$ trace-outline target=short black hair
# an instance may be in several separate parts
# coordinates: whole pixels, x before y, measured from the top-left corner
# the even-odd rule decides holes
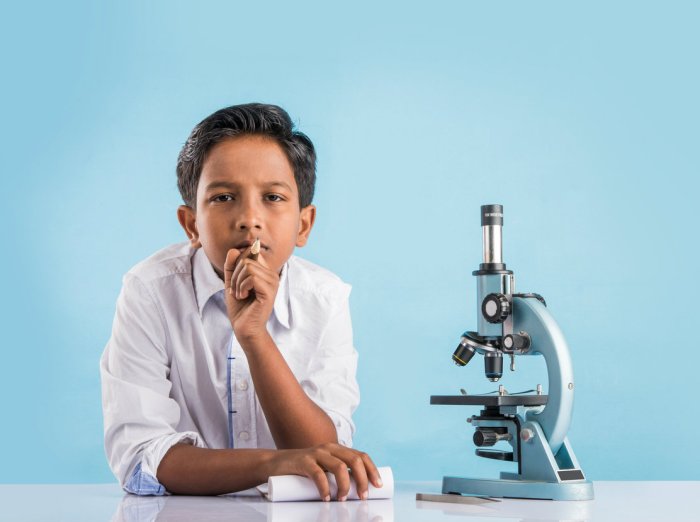
[[[176,168],[178,187],[184,203],[192,208],[196,208],[196,194],[203,166],[207,156],[212,147],[225,139],[242,135],[259,135],[272,139],[282,148],[292,167],[299,194],[299,203],[301,209],[311,204],[314,194],[316,175],[316,154],[312,141],[303,133],[295,130],[293,122],[286,111],[279,106],[259,103],[251,103],[232,106],[218,110],[195,126],[179,154]]]

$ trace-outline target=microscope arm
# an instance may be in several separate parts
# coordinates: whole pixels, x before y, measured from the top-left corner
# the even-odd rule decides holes
[[[525,331],[530,335],[532,342],[530,354],[541,354],[546,362],[548,377],[548,401],[542,412],[528,412],[528,419],[539,423],[548,440],[552,453],[556,455],[567,434],[572,414],[574,391],[573,369],[569,349],[561,330],[547,309],[539,300],[532,298],[513,297],[514,332]]]

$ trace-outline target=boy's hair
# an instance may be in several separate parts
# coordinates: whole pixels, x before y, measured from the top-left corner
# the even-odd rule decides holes
[[[292,167],[299,194],[300,209],[312,203],[315,187],[316,153],[311,140],[304,134],[296,130],[287,112],[279,106],[259,103],[252,103],[232,106],[216,111],[195,126],[179,154],[176,168],[179,190],[185,204],[196,209],[196,192],[205,160],[212,147],[225,139],[242,135],[256,135],[268,137],[276,142],[282,148]]]

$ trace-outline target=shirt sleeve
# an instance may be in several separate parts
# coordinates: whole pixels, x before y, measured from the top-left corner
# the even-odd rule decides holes
[[[336,427],[339,444],[351,447],[355,428],[351,416],[359,404],[360,394],[356,377],[358,354],[354,347],[349,302],[350,286],[343,283],[342,290],[331,305],[331,312],[321,338],[319,349],[311,359],[307,378],[301,381],[301,386],[312,400],[327,413]]]
[[[157,466],[173,444],[184,443],[205,447],[200,435],[193,431],[178,432],[176,428],[180,419],[180,407],[169,395],[171,387],[169,379],[170,361],[166,348],[167,334],[158,304],[141,281],[135,275],[127,274],[117,304],[112,333],[100,362],[105,441],[105,449],[110,467],[126,492],[144,495],[161,495],[168,492],[156,479]]]

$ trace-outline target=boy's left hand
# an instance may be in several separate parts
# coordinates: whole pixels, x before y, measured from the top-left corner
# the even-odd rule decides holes
[[[268,267],[261,253],[257,260],[249,259],[252,246],[241,252],[237,249],[233,248],[228,251],[224,266],[224,292],[228,315],[235,334],[242,347],[248,341],[258,339],[267,334],[266,324],[271,314],[279,285],[279,275]]]

